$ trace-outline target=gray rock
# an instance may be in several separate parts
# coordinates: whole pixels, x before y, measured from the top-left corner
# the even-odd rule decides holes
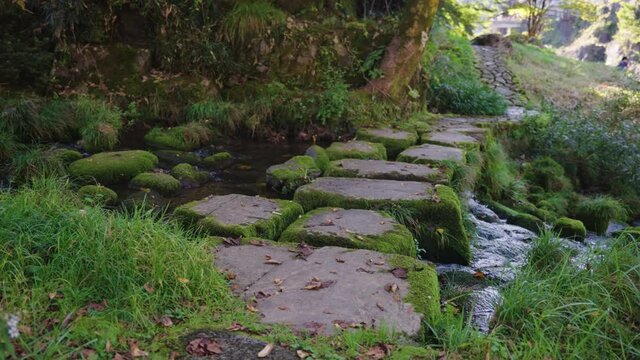
[[[401,162],[395,162],[379,160],[344,159],[332,162],[327,172],[327,176],[340,177],[350,177],[374,179],[399,180],[410,181],[420,181],[438,183],[449,183],[449,174],[441,168],[418,164],[413,164]]]
[[[459,132],[449,131],[445,131],[441,132],[436,132],[428,134],[423,140],[423,142],[428,143],[447,146],[467,148],[475,148],[479,146],[479,141],[472,137]]]
[[[401,161],[413,163],[428,164],[440,164],[447,161],[460,162],[458,163],[464,162],[464,150],[456,148],[430,144],[423,144],[423,145],[412,147],[404,151],[398,156],[398,160]]]

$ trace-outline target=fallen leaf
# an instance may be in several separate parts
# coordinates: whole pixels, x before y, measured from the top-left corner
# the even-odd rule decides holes
[[[395,268],[391,270],[391,272],[396,278],[403,279],[407,279],[407,270],[403,268]]]
[[[273,281],[276,286],[278,286],[282,285],[283,281],[283,280],[279,278],[275,278]]]
[[[288,310],[288,307],[284,306],[278,306],[278,309],[283,311]]]
[[[112,360],[125,360],[125,359],[120,353],[116,353],[113,358]]]
[[[64,297],[60,294],[56,292],[47,293],[50,300],[62,298]]]
[[[133,340],[130,340],[129,343],[130,353],[131,357],[135,358],[138,357],[145,357],[149,355],[147,352],[141,350],[138,346],[137,341]]]
[[[371,348],[364,354],[368,357],[365,359],[378,360],[382,359],[390,355],[392,350],[392,346],[385,344],[380,343],[374,347]]]
[[[474,278],[481,280],[485,279],[485,274],[481,271],[476,271],[473,275]]]
[[[384,225],[385,223],[385,221],[380,221],[380,225]]]
[[[106,300],[104,300],[100,303],[91,303],[86,306],[86,309],[89,310],[98,312],[106,310],[107,304]]]
[[[262,247],[266,245],[265,244],[264,241],[252,240],[250,242],[251,245],[256,246]]]
[[[318,225],[322,226],[330,226],[334,225],[334,221],[331,219],[327,219],[325,220]]]
[[[107,340],[105,346],[105,352],[110,353],[112,349],[111,347],[111,343],[110,340]]]
[[[232,331],[245,331],[247,328],[239,323],[235,322],[231,324],[232,325],[228,327],[227,330]]]
[[[297,358],[303,359],[307,358],[309,355],[310,354],[302,350],[298,350],[297,349],[296,354],[299,357]]]
[[[395,283],[389,283],[385,285],[385,290],[388,292],[392,293],[396,293],[398,289],[398,285]]]
[[[332,210],[333,212],[337,212],[341,209],[337,208],[333,208]]]
[[[224,352],[220,346],[215,340],[207,338],[196,338],[189,342],[186,348],[187,353],[191,355],[203,356],[212,355],[222,354]]]
[[[268,259],[263,263],[273,265],[278,265],[282,264],[282,262],[274,259]]]
[[[262,299],[270,297],[272,294],[267,292],[261,291],[259,291],[256,295],[256,299]]]
[[[381,303],[377,302],[379,303],[376,303],[376,306],[382,311],[386,310],[385,309],[384,307]]]
[[[251,312],[258,312],[258,309],[254,306],[250,304],[247,304],[246,307],[247,310]]]
[[[180,283],[185,284],[189,283],[189,279],[180,277],[177,278],[177,279]]]
[[[269,343],[257,354],[258,358],[264,358],[270,355],[274,348],[274,344],[270,343]]]
[[[314,248],[309,246],[308,245],[304,243],[300,243],[297,247],[296,249],[297,255],[296,257],[306,260],[309,256],[313,254],[314,250]]]
[[[173,326],[173,322],[171,318],[167,316],[163,316],[160,318],[160,322],[162,326],[167,327]]]
[[[329,287],[335,283],[335,280],[332,280],[322,281],[319,279],[314,277],[311,281],[309,281],[303,289],[306,290],[317,290]]]
[[[436,194],[434,192],[431,197],[433,202],[439,203],[441,201],[440,197]]]
[[[226,273],[226,277],[228,280],[232,280],[236,279],[237,275],[237,274],[232,271],[227,271]]]
[[[143,287],[147,293],[152,294],[155,292],[155,288],[148,282],[144,284]]]
[[[385,265],[385,261],[382,259],[381,258],[377,259],[374,263],[376,265],[380,266]]]
[[[375,271],[363,268],[364,267],[361,267],[355,270],[358,272],[365,272],[363,273],[373,274]]]
[[[223,239],[223,243],[228,246],[237,246],[241,244],[241,239],[239,238],[234,238],[228,237]]]
[[[340,258],[336,258],[336,260],[335,258],[336,262],[340,263],[344,263],[345,261],[344,259]]]

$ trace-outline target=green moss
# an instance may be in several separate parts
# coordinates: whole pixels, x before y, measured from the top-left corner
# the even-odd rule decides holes
[[[183,163],[194,165],[199,165],[202,159],[199,156],[192,152],[179,151],[175,150],[158,150],[153,152],[159,159],[161,162],[170,164],[171,165],[175,165]]]
[[[296,220],[304,211],[300,205],[292,201],[273,199],[279,206],[278,213],[274,213],[271,218],[244,225],[231,225],[220,222],[213,215],[203,216],[192,210],[192,207],[207,199],[200,201],[191,202],[178,207],[174,212],[174,216],[184,223],[199,228],[212,235],[230,237],[260,237],[272,240],[276,240],[287,226]]]
[[[544,157],[533,160],[534,161],[524,166],[524,178],[532,184],[538,185],[546,191],[554,192],[563,191],[570,191],[572,188],[570,181],[565,175],[564,168],[559,163],[548,157]]]
[[[568,218],[566,216],[561,218],[557,219],[553,226],[553,231],[557,233],[562,237],[568,238],[572,238],[578,240],[583,240],[586,236],[586,229],[582,221]]]
[[[69,167],[69,174],[84,181],[93,179],[98,182],[104,184],[112,184],[125,182],[142,172],[153,170],[159,161],[156,156],[148,152],[140,150],[133,150],[131,151],[124,151],[99,153],[83,159],[73,162]]]
[[[184,182],[191,184],[200,184],[205,183],[210,180],[210,176],[208,172],[204,171],[200,171],[192,165],[185,163],[174,166],[171,170],[170,174],[179,181]]]
[[[144,137],[145,142],[151,146],[159,148],[186,151],[194,150],[208,144],[212,140],[213,135],[210,129],[203,125],[194,122],[189,124],[168,128],[154,128],[148,133]]]
[[[86,200],[92,203],[103,203],[109,205],[113,204],[118,200],[118,195],[112,190],[106,187],[99,185],[88,185],[81,187],[78,191],[78,193],[82,199]]]
[[[78,151],[70,149],[66,149],[60,148],[62,149],[56,149],[51,151],[52,156],[56,157],[62,161],[63,163],[68,164],[81,159],[83,158],[83,154]]]
[[[400,346],[393,351],[388,359],[391,360],[432,360],[439,359],[441,356],[440,351],[435,350],[430,348],[414,346]]]
[[[413,258],[399,255],[392,255],[388,260],[389,265],[393,267],[407,269],[407,273],[409,286],[409,293],[404,300],[412,304],[416,311],[424,315],[424,322],[430,322],[440,316],[440,289],[437,274],[434,264],[426,262],[422,262]]]
[[[506,218],[509,223],[519,226],[534,232],[539,232],[544,226],[544,222],[535,216],[530,214],[524,213],[518,211],[501,204],[494,201],[488,201],[487,204],[494,212],[500,216]]]
[[[575,210],[575,217],[583,222],[587,229],[595,232],[600,235],[606,234],[607,229],[610,221],[614,220],[625,221],[628,214],[626,208],[618,200],[608,196],[599,196],[592,198],[586,198],[579,202]]]
[[[233,161],[233,157],[230,153],[226,152],[221,152],[204,158],[202,162],[205,167],[218,169],[223,168],[230,166]]]
[[[428,257],[439,261],[465,264],[469,263],[471,256],[469,241],[463,225],[461,203],[455,192],[449,187],[437,184],[433,190],[425,183],[427,193],[433,196],[432,201],[418,200],[368,200],[315,190],[307,185],[298,189],[294,195],[294,201],[300,203],[306,211],[321,207],[337,207],[349,209],[363,209],[382,210],[387,212],[414,232],[421,248],[425,249]]]
[[[389,158],[394,158],[405,149],[416,144],[418,140],[418,136],[416,132],[408,132],[407,136],[404,138],[389,136],[379,136],[372,131],[376,129],[359,129],[357,132],[357,139],[368,141],[375,143],[382,143],[386,149],[387,154]]]
[[[141,173],[136,176],[130,181],[129,186],[133,188],[142,188],[151,189],[156,191],[163,195],[170,195],[179,191],[181,187],[180,181],[168,174],[161,173],[145,172],[146,173]]]
[[[417,251],[415,243],[412,233],[403,225],[397,224],[390,231],[377,235],[367,235],[347,232],[346,235],[329,234],[310,231],[307,224],[310,219],[319,215],[333,212],[333,208],[320,208],[307,213],[300,218],[286,229],[280,237],[279,241],[292,243],[301,242],[320,247],[327,246],[334,246],[350,248],[367,249],[388,253],[393,253],[413,257],[417,257]],[[383,213],[382,215],[389,217],[389,215]]]
[[[312,145],[306,150],[305,155],[310,156],[315,162],[317,166],[322,172],[326,171],[329,165],[330,160],[328,155],[325,149],[320,146],[316,145]]]
[[[377,143],[373,143],[361,141],[352,141],[350,142],[334,142],[325,150],[330,160],[337,160],[346,158],[361,159],[387,160],[387,154],[384,145]]]
[[[269,167],[266,172],[267,183],[275,190],[286,194],[291,193],[301,186],[320,176],[321,171],[317,166],[314,160],[309,156],[296,156],[284,163]]]

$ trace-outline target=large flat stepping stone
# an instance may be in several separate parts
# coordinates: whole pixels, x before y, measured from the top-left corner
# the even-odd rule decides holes
[[[387,152],[383,144],[363,141],[350,141],[348,142],[333,142],[326,150],[327,155],[329,156],[330,160],[336,160],[348,158],[361,159],[372,159],[387,160]]]
[[[414,257],[418,256],[412,233],[388,214],[370,210],[330,208],[320,208],[306,214],[291,225],[285,230],[279,240],[281,242],[302,242],[315,246],[337,246],[351,248],[369,249],[387,253],[394,253]]]
[[[416,144],[418,139],[418,136],[416,132],[411,132],[402,130],[387,128],[366,128],[357,130],[357,139],[369,141],[376,143],[381,143],[386,147],[388,158],[395,158],[399,153],[407,148]]]
[[[457,147],[465,149],[475,149],[479,148],[479,141],[473,137],[460,132],[450,131],[442,131],[430,133],[423,137],[422,142],[425,143],[440,145],[444,146]]]
[[[419,164],[413,164],[401,162],[395,162],[379,160],[343,159],[331,162],[325,174],[326,176],[339,177],[350,177],[376,179],[398,180],[409,181],[419,181],[435,183],[449,183],[451,176],[451,172],[444,168]]]
[[[407,162],[409,163],[445,165],[449,162],[460,163],[465,163],[465,150],[457,148],[431,144],[422,144],[424,145],[415,146],[403,151],[398,157],[398,161]]]
[[[439,289],[435,269],[432,264],[418,261],[404,256],[384,254],[368,250],[355,250],[336,247],[326,247],[297,253],[286,247],[245,245],[218,248],[215,263],[218,268],[234,275],[231,286],[246,300],[251,301],[261,314],[261,321],[268,324],[284,324],[299,330],[306,330],[315,334],[332,334],[339,328],[372,327],[388,326],[411,336],[419,334],[422,318],[433,318],[439,311]]]
[[[279,200],[236,194],[218,196],[210,196],[201,200],[188,203],[176,208],[174,215],[183,221],[201,228],[212,235],[236,237],[253,237],[257,236],[273,240],[277,239],[283,230],[303,213],[301,206],[294,202],[285,200]]]
[[[367,209],[388,211],[404,224],[414,224],[411,228],[419,242],[419,246],[425,249],[429,258],[444,262],[468,263],[470,259],[469,241],[463,226],[460,201],[454,191],[448,186],[409,181],[380,180],[349,178],[321,177],[311,183],[298,188],[294,195],[294,200],[303,206],[306,211],[323,207],[335,207],[349,209]]]

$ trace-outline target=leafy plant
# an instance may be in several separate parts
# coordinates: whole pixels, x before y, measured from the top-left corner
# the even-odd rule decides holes
[[[385,47],[380,47],[367,55],[367,56],[360,67],[360,72],[366,79],[371,80],[379,78],[384,75],[382,71],[379,67],[379,61],[381,60],[385,50]]]
[[[221,23],[220,30],[222,37],[232,44],[241,46],[247,44],[251,39],[268,31],[271,27],[283,22],[286,18],[285,13],[278,9],[268,1],[264,0],[243,0],[236,2],[233,8],[223,19]]]

